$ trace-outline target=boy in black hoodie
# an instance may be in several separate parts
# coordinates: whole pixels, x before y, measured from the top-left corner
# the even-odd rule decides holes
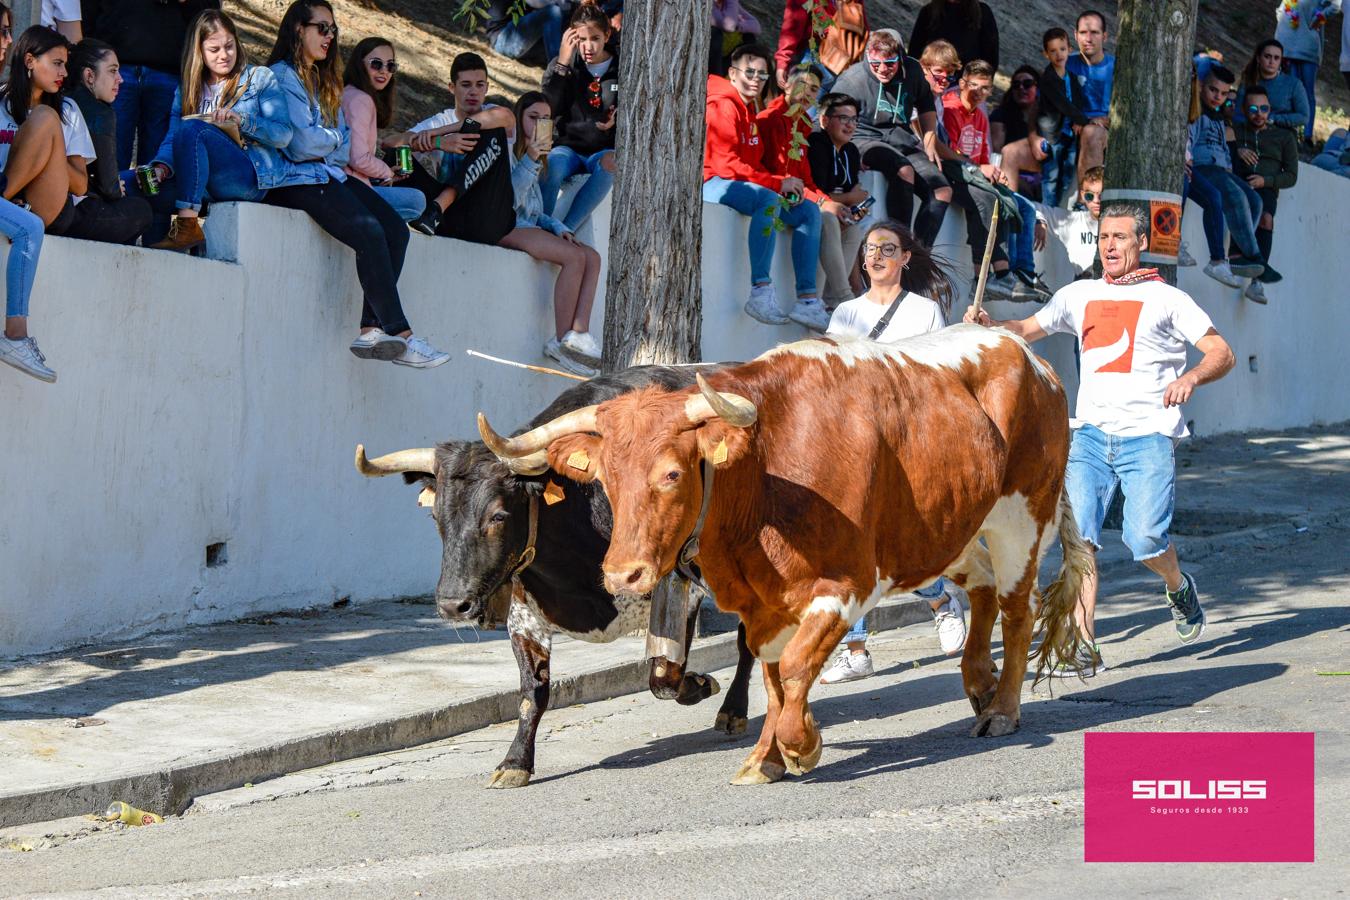
[[[1066,64],[1069,54],[1069,35],[1065,29],[1057,27],[1047,30],[1043,36],[1043,53],[1049,62],[1039,78],[1038,91],[1039,99],[1038,132],[1050,145],[1049,153],[1042,165],[1042,202],[1052,208],[1058,205],[1074,166],[1077,134],[1091,121],[1082,110],[1082,95],[1078,81],[1067,73]]]

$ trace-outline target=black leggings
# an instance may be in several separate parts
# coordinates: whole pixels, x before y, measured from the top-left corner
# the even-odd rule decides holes
[[[928,158],[920,146],[901,149],[880,140],[861,144],[862,160],[867,169],[879,171],[884,177],[887,187],[887,216],[910,227],[915,193],[920,197],[921,203],[918,215],[913,221],[914,236],[926,247],[932,246],[941,227],[948,205],[946,201],[936,199],[935,192],[950,185],[941,172]],[[914,183],[905,180],[899,174],[906,167],[914,170]]]
[[[131,244],[150,227],[152,218],[151,207],[145,200],[134,196],[126,196],[110,201],[91,193],[75,206],[69,200],[57,217],[46,229],[47,233],[79,239],[116,244]]]
[[[964,210],[967,225],[968,243],[971,249],[972,260],[977,272],[981,265],[988,236],[988,225],[991,219],[994,206],[999,201],[996,193],[968,183],[961,174],[961,162],[945,161],[943,167],[953,190],[953,201]],[[991,255],[991,262],[1008,262],[1005,250],[1006,222],[1000,222],[1000,233]]]
[[[264,203],[305,212],[326,232],[355,252],[358,277],[364,293],[361,328],[377,326],[389,334],[396,335],[411,328],[405,317],[397,287],[411,233],[398,214],[371,187],[350,176],[344,182],[330,181],[324,184],[288,186],[268,190]]]

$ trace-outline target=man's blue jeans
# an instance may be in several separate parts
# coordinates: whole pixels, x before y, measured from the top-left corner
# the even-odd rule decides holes
[[[178,76],[143,66],[123,66],[120,70],[123,82],[112,104],[116,115],[117,131],[116,140],[118,169],[122,170],[132,166],[133,144],[138,148],[137,158],[141,164],[146,164],[154,156],[168,131],[174,96],[179,84]]]
[[[614,150],[603,150],[586,157],[565,146],[557,146],[550,151],[545,176],[541,185],[544,212],[552,217],[564,182],[575,175],[585,172],[590,173],[575,195],[563,223],[573,232],[580,228],[611,190],[614,178],[613,173],[606,171],[603,165],[604,158],[613,156]]]
[[[551,60],[559,56],[563,31],[564,17],[561,8],[553,4],[524,14],[517,22],[510,22],[493,37],[493,50],[514,59],[521,59],[542,39],[547,59]]]
[[[780,220],[793,234],[791,253],[795,277],[796,295],[800,297],[813,297],[817,295],[816,278],[820,239],[820,210],[814,203],[803,201],[792,207],[780,206],[781,194],[754,183],[713,177],[703,184],[703,200],[727,206],[750,218],[748,238],[752,285],[771,284],[771,269],[777,237],[773,213],[781,210]]]
[[[1255,236],[1255,225],[1260,219],[1262,208],[1262,200],[1246,181],[1236,176],[1231,172],[1218,166],[1194,166],[1192,177],[1192,193],[1200,203],[1198,188],[1202,191],[1204,183],[1210,185],[1221,198],[1224,218],[1232,235],[1233,241],[1244,255],[1255,258],[1262,258]],[[1218,257],[1214,257],[1211,247],[1211,258],[1222,259],[1226,256],[1221,251]]]
[[[1186,176],[1183,182],[1183,208],[1187,197],[1195,201],[1202,211],[1202,222],[1208,250],[1210,262],[1219,262],[1225,258],[1224,242],[1225,230],[1223,215],[1222,198],[1216,188],[1207,181]]]
[[[1105,433],[1091,425],[1083,425],[1073,432],[1067,467],[1065,486],[1080,534],[1097,549],[1102,547],[1101,529],[1117,488],[1124,491],[1123,539],[1137,562],[1161,556],[1170,544],[1169,530],[1174,510],[1175,488],[1175,441],[1166,435],[1117,436]]]

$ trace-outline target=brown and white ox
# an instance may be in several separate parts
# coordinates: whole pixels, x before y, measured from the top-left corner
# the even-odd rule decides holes
[[[606,588],[616,594],[645,594],[673,567],[704,506],[704,460],[715,465],[698,560],[720,608],[740,614],[751,650],[761,659],[769,704],[760,739],[732,781],[737,784],[766,783],[816,767],[823,743],[808,705],[808,692],[848,627],[888,593],[913,591],[945,574],[970,593],[971,626],[961,665],[964,689],[977,715],[973,736],[1003,736],[1016,730],[1033,626],[1031,599],[1042,557],[1058,528],[1067,562],[1037,610],[1044,633],[1037,664],[1074,659],[1078,640],[1071,613],[1088,560],[1062,489],[1069,442],[1066,396],[1056,375],[1018,338],[999,330],[961,325],[893,344],[827,337],[785,345],[682,391],[640,390],[570,413],[515,438],[502,438],[479,416],[482,438],[500,457],[539,469],[547,466],[577,481],[601,480],[614,511],[613,536],[603,566]],[[1001,612],[1004,664],[998,679],[991,655],[992,627]]]

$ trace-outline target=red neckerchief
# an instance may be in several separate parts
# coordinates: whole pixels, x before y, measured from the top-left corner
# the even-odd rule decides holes
[[[1103,273],[1105,282],[1110,285],[1132,285],[1144,282],[1155,281],[1164,281],[1156,268],[1139,268],[1118,278],[1113,278],[1108,274]]]

